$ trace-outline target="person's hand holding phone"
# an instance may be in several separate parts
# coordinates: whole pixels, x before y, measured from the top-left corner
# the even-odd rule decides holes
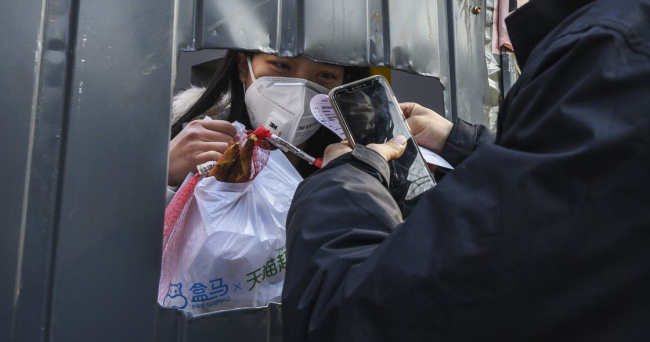
[[[387,80],[381,76],[376,75],[364,79],[333,88],[329,94],[330,101],[352,146],[356,144],[361,144],[377,152],[387,160],[390,180],[388,189],[395,200],[404,218],[408,216],[422,194],[435,186],[435,182],[421,153],[410,129]],[[422,116],[426,119],[428,115],[424,109],[411,105],[406,107],[412,117]],[[350,151],[343,146],[330,147],[331,153],[327,160],[332,160],[332,154],[339,155],[343,152]],[[415,121],[425,121],[419,118]]]
[[[415,139],[418,144],[439,154],[446,143],[454,124],[432,110],[412,102],[399,103],[399,105],[413,134]],[[396,138],[384,144],[369,144],[367,147],[377,151],[389,161],[398,158],[404,151],[405,146],[393,143]],[[325,152],[323,160],[323,165],[325,165],[330,161],[352,150],[348,142],[345,140],[340,143],[329,145]]]
[[[415,103],[409,102],[399,104],[414,137],[414,138],[419,145],[439,154],[444,146],[449,136],[454,124],[432,110]]]
[[[382,144],[370,144],[365,146],[375,151],[384,157],[388,161],[390,161],[398,158],[405,152],[407,139],[403,136],[399,135],[387,142]],[[329,145],[324,152],[323,165],[324,166],[332,160],[344,154],[352,151],[352,149],[347,141],[343,140],[342,142]]]

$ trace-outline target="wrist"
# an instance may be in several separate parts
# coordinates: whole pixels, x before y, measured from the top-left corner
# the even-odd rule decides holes
[[[170,187],[177,187],[181,184],[182,180],[181,181],[178,177],[174,176],[172,172],[170,171],[168,174],[167,185]]]
[[[439,128],[441,129],[437,146],[434,147],[436,148],[431,150],[434,152],[440,154],[441,152],[448,140],[454,125],[452,122],[445,120],[445,123]]]

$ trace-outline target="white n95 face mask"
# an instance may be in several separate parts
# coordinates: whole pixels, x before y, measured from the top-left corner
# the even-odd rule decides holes
[[[316,94],[324,94],[328,92],[326,88],[305,79],[281,77],[261,77],[256,79],[252,70],[250,58],[247,58],[249,71],[253,81],[245,93],[245,101],[253,129],[263,125],[273,133],[295,145],[301,145],[320,128],[320,124],[313,115],[310,108],[310,101]]]

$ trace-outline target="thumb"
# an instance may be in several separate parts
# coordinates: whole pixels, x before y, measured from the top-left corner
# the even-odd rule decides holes
[[[406,148],[406,144],[407,140],[404,136],[398,135],[389,141],[383,144],[369,144],[367,147],[377,152],[381,155],[388,161],[396,159],[400,157],[404,152]]]

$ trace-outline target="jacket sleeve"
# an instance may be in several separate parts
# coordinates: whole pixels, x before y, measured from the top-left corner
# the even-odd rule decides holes
[[[443,158],[453,166],[456,167],[480,146],[487,142],[494,142],[494,134],[485,126],[478,124],[472,124],[457,118],[454,121],[454,125],[440,155]]]
[[[646,260],[650,260],[650,215],[647,208],[648,175],[650,171],[650,116],[650,61],[647,55],[629,48],[629,42],[610,29],[597,27],[559,37],[523,76],[512,91],[518,94],[507,103],[507,114],[496,142],[483,144],[433,189],[425,194],[407,220],[403,222],[385,186],[387,163],[360,146],[305,180],[298,189],[288,216],[288,267],[283,295],[283,322],[286,341],[477,341],[489,336],[491,340],[627,340],[650,313],[649,278]]]

